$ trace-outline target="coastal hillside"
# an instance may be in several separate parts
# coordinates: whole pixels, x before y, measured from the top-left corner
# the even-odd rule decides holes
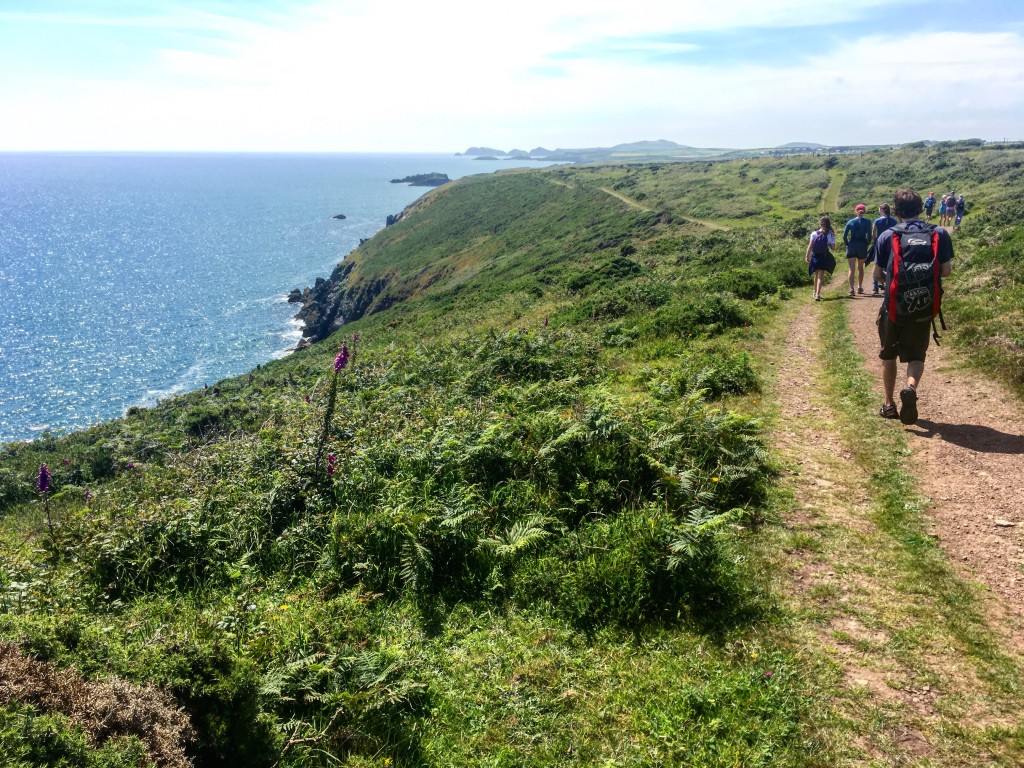
[[[864,361],[842,340],[845,304],[831,302],[821,326],[804,322],[810,288],[802,253],[823,211],[841,224],[861,200],[873,210],[899,187],[963,191],[969,200],[946,307],[959,362],[1024,391],[1024,321],[1020,257],[1024,147],[958,142],[836,156],[811,154],[737,161],[558,167],[467,177],[431,190],[305,294],[302,313],[312,345],[270,365],[82,432],[3,446],[0,462],[0,756],[17,766],[192,766],[1017,765],[1024,757],[1022,650],[992,629],[971,583],[935,565],[927,576],[915,559],[931,540],[908,523],[886,528],[864,556],[880,567],[897,540],[909,562],[887,581],[892,625],[913,626],[940,586],[960,601],[941,610],[964,617],[945,646],[970,674],[941,680],[927,665],[940,648],[871,629],[865,606],[855,633],[821,635],[846,601],[835,582],[806,589],[792,575],[794,561],[835,574],[859,544],[823,533],[785,439],[792,392],[810,377],[855,419],[875,417],[848,394],[875,385],[822,364],[785,377],[796,327],[809,329],[799,358]],[[833,648],[838,642],[879,663],[870,674],[884,681],[891,652],[943,701],[924,715],[885,698],[885,687],[854,684]],[[838,415],[812,428],[826,448],[859,466],[879,428],[850,441]],[[924,504],[908,477],[886,492],[870,472],[848,495],[878,498],[878,510]]]

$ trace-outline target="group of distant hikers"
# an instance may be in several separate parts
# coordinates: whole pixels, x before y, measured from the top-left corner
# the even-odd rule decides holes
[[[895,193],[893,207],[883,203],[874,222],[865,218],[866,206],[862,203],[855,206],[855,215],[844,227],[843,236],[849,268],[849,297],[864,293],[864,265],[872,265],[873,295],[883,295],[877,320],[884,398],[879,414],[884,419],[899,419],[903,424],[912,425],[918,420],[917,394],[931,335],[939,342],[934,320],[942,321],[940,309],[942,292],[941,279],[951,273],[953,253],[952,239],[946,227],[952,222],[957,229],[965,210],[964,198],[951,192],[942,197],[938,227],[929,221],[936,201],[932,192],[925,201],[914,189],[901,189]],[[836,246],[836,235],[829,217],[822,215],[818,228],[810,236],[804,258],[814,281],[814,301],[820,301],[822,286],[837,264],[831,250]],[[900,406],[895,402],[897,359],[907,365],[906,384],[899,392]]]

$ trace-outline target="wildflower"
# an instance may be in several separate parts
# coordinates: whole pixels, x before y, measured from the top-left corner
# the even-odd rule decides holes
[[[713,483],[718,483],[720,480],[720,478],[718,477],[713,477],[711,478]]]
[[[336,458],[335,454],[332,453],[327,455],[327,461],[328,463],[326,472],[328,479],[334,474],[335,468]]]
[[[40,493],[45,494],[50,490],[51,478],[51,474],[45,463],[42,463],[39,468],[37,484],[37,489]]]
[[[769,680],[773,675],[773,671],[769,670],[764,673],[764,677]]]
[[[72,460],[68,457],[64,457],[62,460],[63,465],[68,466],[66,465],[70,465],[71,461]]]
[[[354,333],[352,339],[354,344],[359,342],[360,338],[360,334],[358,333]]]
[[[133,462],[130,462],[126,463],[125,468],[126,470],[131,471],[135,469],[135,466]]]
[[[757,660],[755,659],[759,658],[759,653],[756,651],[755,651],[751,653],[751,658]]]
[[[335,359],[334,368],[335,372],[339,372],[345,368],[348,364],[350,355],[346,344],[342,344],[339,353]]]
[[[48,527],[52,538],[54,532],[52,519],[49,508],[49,498],[48,493],[51,483],[51,474],[45,463],[42,463],[39,469],[37,483],[37,490],[43,495]]]
[[[288,609],[288,605],[286,604],[281,604],[279,608],[279,610],[284,611]]]
[[[84,495],[84,500],[87,502],[91,500],[94,496],[94,494],[88,489],[86,489]]]
[[[304,398],[306,404],[310,404],[311,402],[311,396],[307,394]]]

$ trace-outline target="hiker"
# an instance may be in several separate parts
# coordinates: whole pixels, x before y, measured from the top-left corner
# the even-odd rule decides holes
[[[865,218],[866,207],[862,202],[855,206],[855,217],[849,220],[844,227],[843,237],[849,268],[849,296],[853,297],[855,293],[855,272],[858,293],[863,294],[864,269],[872,227],[870,220]]]
[[[872,225],[871,242],[867,264],[872,264],[876,261],[877,247],[877,241],[880,235],[884,232],[897,224],[897,220],[891,216],[891,209],[888,203],[883,203],[879,208],[879,217],[875,219]],[[873,269],[872,268],[873,287],[872,294],[877,296],[880,292],[881,283],[875,278]],[[932,201],[934,205],[934,197]]]
[[[924,209],[926,216],[925,222],[929,222],[932,215],[935,204],[935,199],[934,192],[930,192],[924,202]]]
[[[943,195],[940,200],[939,211],[939,225],[944,227],[946,220],[947,196]]]
[[[918,419],[917,391],[923,372],[929,337],[942,294],[941,278],[951,274],[953,253],[952,240],[947,230],[918,220],[923,208],[921,197],[912,189],[902,189],[895,193],[893,210],[900,223],[881,233],[876,243],[876,260],[873,272],[875,280],[884,281],[884,297],[877,321],[880,344],[884,398],[879,414],[883,419],[898,419],[905,425],[914,424]],[[907,365],[906,384],[900,391],[901,408],[896,407],[894,395],[897,372],[897,358]]]
[[[954,231],[958,231],[964,214],[965,214],[966,204],[964,196],[962,193],[956,198],[955,209]]]
[[[835,268],[836,262],[831,250],[836,244],[835,233],[830,218],[822,215],[819,222],[819,228],[811,234],[805,255],[805,260],[808,265],[809,273],[814,279],[814,301],[821,301],[821,291],[825,278],[826,271],[830,276]]]
[[[956,199],[955,191],[950,191],[950,193],[944,197],[942,201],[944,210],[944,216],[940,218],[940,226],[949,226],[953,221],[955,211]]]

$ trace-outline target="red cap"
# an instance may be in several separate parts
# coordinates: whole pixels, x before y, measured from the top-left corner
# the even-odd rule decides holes
[[[857,204],[855,207],[855,212],[866,211],[866,207],[862,202],[861,204]]]

